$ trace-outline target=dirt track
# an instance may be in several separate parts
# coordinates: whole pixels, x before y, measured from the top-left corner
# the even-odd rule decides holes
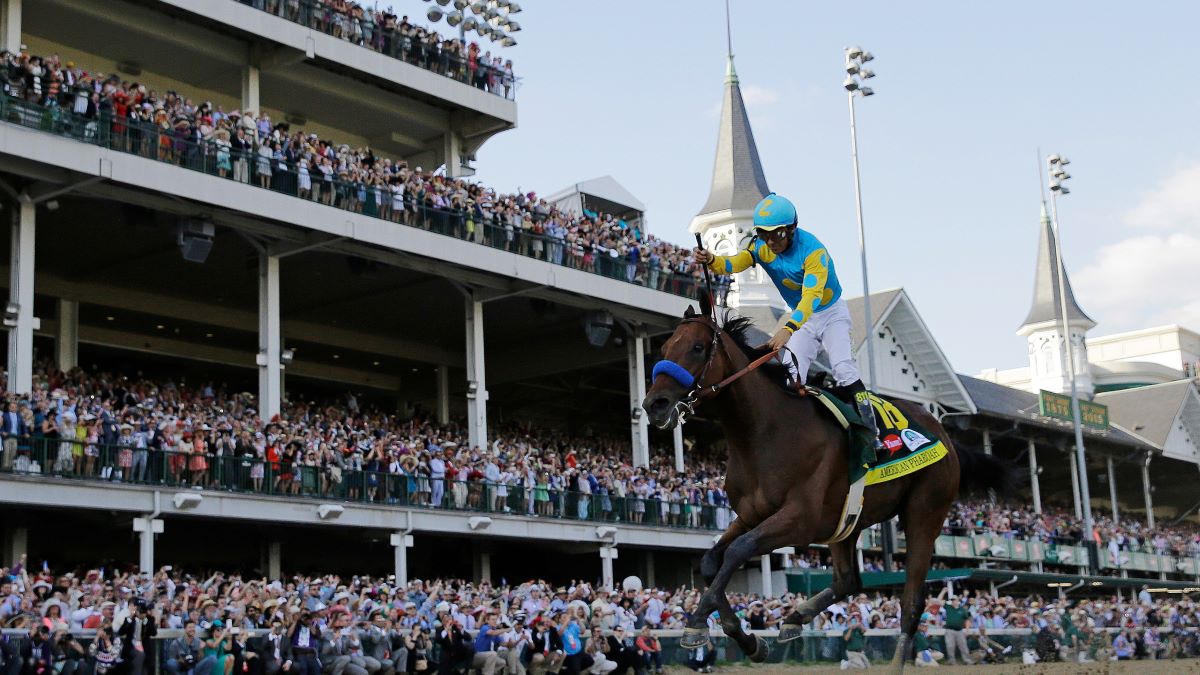
[[[1066,675],[1120,675],[1128,673],[1152,673],[1156,675],[1176,675],[1200,673],[1200,660],[1107,662],[1083,664],[1061,663],[1026,665],[1018,663],[996,665],[940,667],[930,672],[911,666],[905,672],[959,673],[1009,675],[1013,674],[1030,675],[1046,673]],[[713,673],[724,673],[728,675],[786,675],[801,671],[805,673],[838,673],[851,671],[841,671],[837,665],[808,666],[799,664],[783,664],[749,665],[725,665],[715,669]],[[881,672],[887,664],[880,663],[872,665],[870,672]],[[672,668],[672,675],[681,675],[692,671],[682,668]]]

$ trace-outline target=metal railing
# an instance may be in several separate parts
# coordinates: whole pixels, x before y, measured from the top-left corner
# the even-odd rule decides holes
[[[692,270],[678,271],[650,261],[614,255],[609,249],[539,232],[542,222],[532,223],[533,229],[521,229],[494,217],[485,219],[481,210],[456,206],[435,207],[433,194],[411,193],[393,194],[388,184],[346,180],[303,162],[285,160],[281,155],[262,155],[255,148],[245,152],[216,141],[200,141],[169,128],[113,116],[107,111],[96,116],[79,115],[59,105],[38,105],[14,96],[0,96],[0,120],[117,151],[132,154],[315,203],[496,248],[524,256],[685,297],[696,297],[697,281]]]
[[[199,454],[37,437],[8,437],[0,457],[0,472],[17,475],[50,477],[73,480],[245,493],[298,499],[331,500],[408,508],[423,508],[470,512],[710,531],[723,530],[733,518],[729,507],[626,495],[592,494],[540,484],[527,486],[518,481],[503,484],[479,480],[460,481],[407,470],[401,474],[372,469],[370,462],[346,461],[345,466],[298,463],[240,455]]]
[[[770,648],[768,663],[835,663],[846,656],[842,630],[805,630],[800,639],[781,645],[776,641],[778,630],[751,631],[764,639]],[[1175,630],[1170,627],[1159,627],[1161,650],[1156,656],[1160,659],[1194,659],[1200,656],[1200,638],[1196,629]],[[1010,663],[1020,663],[1022,650],[1036,649],[1036,634],[1031,629],[988,629],[987,636],[1001,648],[1011,648],[1003,658]],[[899,633],[896,629],[865,630],[863,652],[872,663],[881,664],[891,660]],[[1075,648],[1067,648],[1068,659],[1081,652],[1094,660],[1107,660],[1115,634],[1122,628],[1096,628],[1092,639],[1084,634]],[[161,629],[151,643],[145,666],[147,673],[168,673],[167,650],[168,642],[184,635],[181,630]],[[685,665],[694,653],[679,646],[680,630],[655,630],[651,633],[659,640],[663,665]],[[710,631],[710,649],[717,663],[744,663],[747,659],[733,640],[716,631]],[[18,655],[24,643],[30,639],[28,631],[23,629],[4,629],[3,647]],[[932,649],[945,653],[944,629],[935,627],[928,630],[928,640]],[[74,638],[86,649],[97,635],[93,630],[74,633]],[[978,630],[965,630],[968,647],[973,651],[979,648]],[[442,656],[438,641],[431,641],[427,657],[436,664]],[[266,634],[266,630],[252,630],[238,636],[239,642]],[[96,659],[91,655],[78,657],[91,673]],[[1054,659],[1062,658],[1063,653],[1055,649]],[[585,634],[582,638],[585,645],[591,637]],[[199,631],[198,636],[206,637],[205,631]],[[606,638],[611,631],[604,631]]]
[[[452,79],[506,99],[515,100],[516,91],[520,84],[519,78],[482,62],[482,52],[478,63],[467,58],[466,54],[454,54],[443,48],[443,41],[448,38],[433,31],[440,39],[435,42],[420,41],[401,33],[398,16],[395,26],[379,25],[374,19],[372,10],[364,9],[360,14],[337,12],[330,2],[319,0],[236,0],[240,3],[289,21]],[[465,52],[469,43],[460,42],[460,48]],[[456,35],[448,39],[460,41]]]

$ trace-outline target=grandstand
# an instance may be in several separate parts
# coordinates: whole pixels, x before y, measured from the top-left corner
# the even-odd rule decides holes
[[[106,3],[9,0],[0,19],[6,81],[0,103],[0,188],[13,235],[0,257],[8,266],[7,392],[29,424],[8,430],[0,480],[6,562],[25,552],[73,565],[136,558],[144,571],[178,560],[280,576],[284,569],[420,577],[597,579],[605,586],[631,573],[661,587],[695,583],[698,558],[732,516],[722,498],[719,427],[700,416],[675,433],[651,431],[641,410],[648,359],[696,291],[686,251],[642,232],[643,206],[610,178],[583,182],[551,199],[502,194],[469,180],[474,151],[518,122],[516,99],[440,62],[340,34],[333,23],[276,15],[255,2],[175,0]],[[903,289],[873,294],[871,325],[865,323],[860,299],[851,301],[859,350],[876,342],[880,391],[920,403],[946,419],[958,444],[997,454],[1028,472],[1027,504],[964,506],[937,545],[940,565],[1090,577],[1151,579],[1174,586],[1200,580],[1200,541],[1193,522],[1195,461],[1162,449],[1179,445],[1177,426],[1194,439],[1193,384],[1185,380],[1174,415],[1141,422],[1142,408],[1113,406],[1113,424],[1088,431],[1089,478],[1106,477],[1092,500],[1109,514],[1099,541],[1081,532],[1068,426],[1039,412],[1036,395],[956,373]],[[747,200],[767,188],[731,63],[711,197],[698,218],[710,239],[733,236]],[[784,573],[812,552],[780,550],[738,581],[768,596],[787,587]],[[766,329],[779,317],[749,275],[738,280],[732,302]],[[863,535],[864,556],[903,564],[904,536],[882,529]],[[46,434],[45,419],[58,424],[70,408],[75,438]],[[147,445],[121,440],[123,423]]]

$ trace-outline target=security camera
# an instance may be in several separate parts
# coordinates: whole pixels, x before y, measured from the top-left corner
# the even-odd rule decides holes
[[[863,63],[871,61],[875,58],[872,53],[868,51],[864,51],[861,56],[861,60]]]
[[[845,65],[845,69],[848,74],[852,75],[859,74],[860,68],[858,64],[852,61],[848,61]]]
[[[1055,165],[1061,161],[1061,157],[1057,154],[1052,154],[1047,157],[1048,164]]]
[[[851,77],[847,77],[843,83],[845,89],[852,92],[857,90],[859,87],[859,83],[855,78]]]
[[[864,79],[869,79],[875,77],[875,74],[873,70],[866,68],[861,68],[859,75]]]
[[[611,526],[598,526],[595,531],[597,539],[607,539],[614,538],[618,528]]]
[[[874,92],[872,88],[868,87],[861,87],[860,93],[863,97],[872,96]]]
[[[857,59],[863,55],[863,51],[861,47],[854,46],[846,48],[846,56],[848,60]]]

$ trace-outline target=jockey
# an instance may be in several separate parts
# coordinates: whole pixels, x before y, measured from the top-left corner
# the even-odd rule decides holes
[[[771,192],[755,206],[753,221],[755,236],[745,249],[732,256],[718,256],[698,246],[694,251],[694,260],[709,267],[715,273],[728,275],[743,271],[756,264],[762,266],[788,305],[794,308],[789,318],[767,344],[772,351],[784,347],[795,357],[787,366],[797,381],[803,383],[810,365],[823,347],[828,356],[837,388],[847,399],[853,393],[853,402],[864,424],[876,431],[875,447],[877,454],[880,448],[874,411],[853,355],[850,337],[851,321],[832,259],[823,244],[812,234],[797,227],[797,211],[791,201]]]

